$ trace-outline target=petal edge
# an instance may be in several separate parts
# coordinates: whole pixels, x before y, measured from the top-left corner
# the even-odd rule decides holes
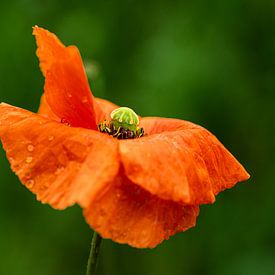
[[[96,131],[78,128],[72,128],[50,120],[22,109],[5,104],[0,104],[0,136],[4,149],[11,164],[12,169],[17,175],[25,186],[37,195],[37,199],[58,209],[63,209],[75,203],[79,203],[83,208],[89,204],[91,199],[107,187],[118,172],[119,167],[118,156],[118,148],[117,141]]]
[[[188,204],[198,204],[213,203],[217,194],[224,189],[233,187],[237,182],[248,179],[249,175],[242,166],[232,155],[218,140],[214,135],[202,127],[192,123],[173,119],[151,118],[146,118],[145,128],[150,129],[151,135],[143,137],[139,139],[122,141],[120,144],[120,150],[121,158],[125,171],[126,175],[131,181],[160,198]],[[154,129],[156,121],[158,126]],[[170,126],[174,124],[175,130]]]
[[[104,238],[109,238],[116,242],[129,245],[138,248],[153,248],[159,244],[164,240],[177,233],[182,232],[196,225],[196,219],[199,213],[199,207],[196,205],[189,206],[170,201],[163,200],[151,194],[135,184],[132,183],[128,180],[120,173],[120,177],[116,178],[116,182],[103,194],[91,203],[91,205],[84,209],[84,215],[88,224]]]

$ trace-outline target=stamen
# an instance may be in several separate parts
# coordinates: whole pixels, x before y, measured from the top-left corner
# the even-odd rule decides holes
[[[143,136],[144,136],[144,132],[143,128],[137,128],[137,130],[135,131],[121,127],[116,128],[112,122],[107,122],[105,119],[105,121],[101,123],[98,125],[98,129],[100,132],[108,134],[118,139],[130,139],[139,138]]]
[[[111,120],[110,122],[106,121],[106,120],[99,124],[98,126],[98,130],[103,133],[106,133],[118,139],[129,139],[138,138],[144,136],[144,132],[143,128],[138,127],[139,123],[139,119],[136,113],[131,109],[127,107],[122,107],[115,109],[111,114]]]

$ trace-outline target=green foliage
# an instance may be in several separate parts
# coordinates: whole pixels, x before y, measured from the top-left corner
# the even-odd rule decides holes
[[[0,2],[1,39],[0,48],[0,100],[36,112],[43,89],[43,77],[39,70],[31,27],[36,24],[55,32],[67,45],[76,43],[86,63],[91,64],[91,85],[95,96],[108,99],[121,106],[129,106],[143,116],[160,116],[180,118],[200,124],[214,133],[235,155],[251,174],[251,180],[221,194],[214,205],[202,207],[196,228],[175,236],[153,250],[139,250],[104,240],[98,269],[100,275],[202,275],[273,275],[275,268],[275,240],[274,236],[275,220],[274,148],[275,94],[275,68],[274,64],[275,46],[275,2],[267,0],[197,1],[145,1],[141,0],[115,1],[57,1],[12,0]],[[32,194],[23,187],[12,173],[1,149],[0,156],[1,177],[0,182],[0,274],[19,275],[63,275],[84,274],[92,236],[92,232],[84,221],[79,207],[75,206],[65,211],[59,212],[37,202]]]

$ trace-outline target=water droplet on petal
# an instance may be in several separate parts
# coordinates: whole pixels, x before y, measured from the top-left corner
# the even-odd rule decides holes
[[[70,98],[72,98],[72,94],[70,93],[69,93],[66,95]]]
[[[33,179],[29,179],[26,181],[26,185],[28,188],[32,188],[34,184],[34,180]]]
[[[48,182],[45,182],[44,185],[44,189],[47,189],[50,185],[52,183]]]
[[[25,161],[27,162],[25,163],[31,163],[33,159],[30,155],[29,157],[27,157]]]
[[[30,172],[26,172],[25,175],[26,179],[30,179],[31,177],[31,173]]]
[[[31,144],[30,143],[27,147],[27,150],[30,152],[34,151],[34,146]]]
[[[49,136],[48,139],[50,141],[52,141],[54,138],[54,136]]]
[[[105,210],[104,209],[100,209],[99,214],[101,217],[105,217],[107,214]]]
[[[88,98],[86,96],[82,98],[82,103],[87,103],[88,102]]]
[[[64,169],[64,167],[62,166],[58,166],[58,167],[55,172],[55,175],[59,175]]]
[[[61,121],[61,123],[67,126],[71,126],[70,121],[65,118],[62,118]]]

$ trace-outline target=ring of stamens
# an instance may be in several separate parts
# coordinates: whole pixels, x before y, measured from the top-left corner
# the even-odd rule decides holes
[[[144,132],[143,128],[138,128],[137,131],[134,131],[121,126],[117,128],[116,128],[112,122],[109,122],[105,120],[106,121],[104,121],[98,125],[98,130],[103,133],[106,133],[118,139],[130,139],[139,138],[143,136],[144,136]]]
[[[143,128],[139,128],[138,126],[139,122],[139,119],[136,113],[131,109],[127,107],[122,107],[115,109],[111,114],[111,120],[109,123],[106,119],[98,125],[98,130],[103,133],[106,133],[118,139],[131,139],[138,138],[144,136],[144,132]]]

